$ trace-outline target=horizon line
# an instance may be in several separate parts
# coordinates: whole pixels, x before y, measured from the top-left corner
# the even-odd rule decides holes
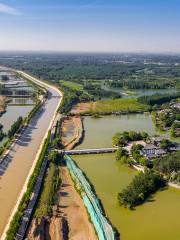
[[[60,50],[18,50],[4,50],[0,49],[0,53],[44,53],[63,54],[61,53],[68,54],[109,54],[113,55],[126,54],[136,54],[141,55],[145,54],[162,55],[180,55],[180,51],[175,52],[173,51],[138,51],[115,51],[90,51],[86,50],[88,51],[66,50],[64,51]]]

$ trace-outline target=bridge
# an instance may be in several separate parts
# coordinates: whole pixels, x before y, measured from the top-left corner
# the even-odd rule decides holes
[[[104,148],[88,149],[82,149],[66,150],[58,150],[58,152],[62,154],[73,155],[93,154],[108,153],[112,153],[116,151],[116,150],[120,148],[117,147],[113,147],[115,148]]]

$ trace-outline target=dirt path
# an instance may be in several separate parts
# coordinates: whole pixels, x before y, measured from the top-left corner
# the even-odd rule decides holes
[[[97,235],[96,237],[95,231],[92,224],[90,223],[88,215],[81,198],[74,188],[74,184],[72,181],[68,171],[66,167],[62,167],[61,170],[62,185],[61,185],[59,202],[61,215],[65,217],[68,223],[69,229],[69,239],[74,240],[97,240]]]

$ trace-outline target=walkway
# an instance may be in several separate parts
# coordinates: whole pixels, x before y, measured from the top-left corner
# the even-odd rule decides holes
[[[89,149],[81,149],[75,150],[77,149],[71,150],[57,150],[61,153],[63,153],[69,155],[74,155],[89,154],[95,154],[106,153],[110,153],[117,152],[115,151],[119,148],[117,147],[113,147],[115,148],[105,148]]]

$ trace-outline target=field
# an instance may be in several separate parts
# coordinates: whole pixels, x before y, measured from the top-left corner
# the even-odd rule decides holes
[[[144,104],[138,103],[137,99],[114,99],[110,100],[103,100],[95,102],[83,103],[78,104],[73,108],[71,112],[75,114],[82,113],[80,114],[87,113],[92,113],[107,114],[119,112],[126,113],[135,113],[147,111],[149,110],[149,106]]]
[[[93,106],[92,112],[103,113],[120,112],[141,112],[148,111],[148,106],[143,104],[138,103],[137,100],[138,99],[113,99],[115,100],[111,100],[97,101]]]
[[[79,91],[82,91],[83,90],[83,86],[82,85],[75,82],[68,81],[60,80],[60,85],[61,85],[68,88]]]

